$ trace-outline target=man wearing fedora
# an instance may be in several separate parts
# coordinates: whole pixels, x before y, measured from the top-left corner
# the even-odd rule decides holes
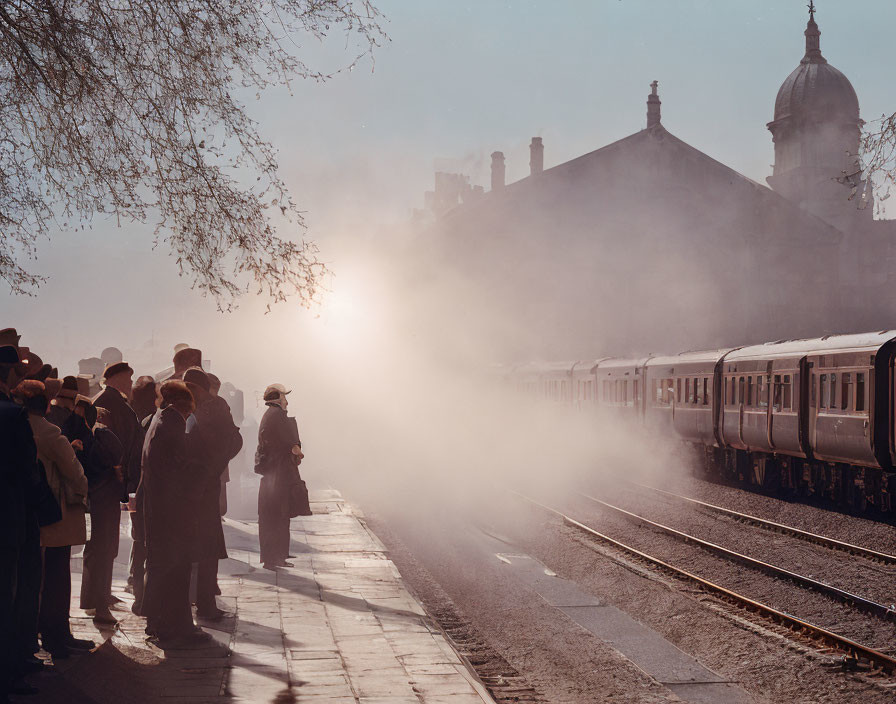
[[[290,486],[296,467],[296,459],[301,453],[301,444],[296,425],[288,416],[286,410],[288,403],[286,396],[291,392],[281,384],[272,384],[266,388],[263,398],[267,407],[259,426],[258,443],[255,460],[255,473],[262,475],[258,501],[260,550],[262,563],[266,569],[274,569],[279,566],[293,566],[285,560],[289,555],[290,536],[289,529],[289,510]]]

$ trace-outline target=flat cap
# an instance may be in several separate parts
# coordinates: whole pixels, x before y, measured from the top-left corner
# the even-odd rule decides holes
[[[280,395],[285,395],[291,393],[291,390],[287,390],[283,384],[270,384],[265,390],[263,398],[266,401],[279,399]]]
[[[103,372],[103,378],[107,379],[115,375],[122,373],[128,373],[133,374],[134,370],[130,367],[128,363],[123,361],[119,361],[108,365]]]
[[[210,382],[207,374],[200,367],[191,367],[183,372],[183,381],[188,384],[194,385],[200,388],[207,393],[210,391]]]

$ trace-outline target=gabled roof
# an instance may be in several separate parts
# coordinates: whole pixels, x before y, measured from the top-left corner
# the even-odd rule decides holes
[[[769,230],[779,234],[784,230],[791,241],[802,240],[820,244],[837,244],[842,233],[831,225],[803,210],[771,189],[745,176],[709,156],[670,133],[661,124],[638,132],[598,149],[507,185],[503,189],[487,193],[481,198],[453,209],[442,218],[449,227],[455,219],[466,219],[498,209],[514,209],[514,204],[527,204],[534,195],[554,189],[569,189],[581,184],[588,185],[589,176],[614,177],[614,186],[625,180],[664,182],[675,188],[689,190],[686,209],[705,208],[712,205],[712,200],[722,198],[728,203],[738,203],[738,209],[770,225]]]

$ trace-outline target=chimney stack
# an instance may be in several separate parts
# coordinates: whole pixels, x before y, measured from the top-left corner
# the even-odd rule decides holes
[[[657,93],[658,83],[655,79],[651,84],[651,93],[648,97],[647,102],[647,129],[661,124],[661,102]]]
[[[544,157],[544,149],[542,139],[541,137],[533,137],[530,146],[530,174],[534,175],[542,173],[544,164],[543,155]]]
[[[501,190],[505,185],[505,161],[503,152],[497,151],[491,154],[491,191]]]

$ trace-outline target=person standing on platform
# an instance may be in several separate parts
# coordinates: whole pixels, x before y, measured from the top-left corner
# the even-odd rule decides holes
[[[190,466],[186,442],[186,419],[195,411],[195,402],[186,384],[178,380],[167,380],[160,385],[161,403],[149,426],[143,446],[141,493],[147,555],[145,591],[142,610],[147,619],[147,633],[157,639],[162,648],[192,647],[205,641],[208,636],[193,624],[189,590],[196,529],[196,503],[198,499],[198,481]]]
[[[69,419],[74,409],[74,404],[79,392],[77,378],[73,376],[65,376],[62,381],[62,387],[51,402],[50,408],[46,416],[47,420],[58,427],[62,428],[63,424]]]
[[[111,594],[114,560],[118,553],[120,518],[120,500],[123,489],[123,475],[121,466],[123,449],[115,434],[107,427],[110,421],[108,409],[96,408],[86,398],[78,397],[73,416],[81,422],[80,432],[83,448],[78,454],[88,479],[89,510],[91,521],[91,535],[84,549],[82,581],[80,597],[80,608],[94,611],[93,620],[98,624],[116,624],[117,620],[110,611],[108,603]]]
[[[75,639],[70,628],[71,573],[70,568],[71,546],[86,544],[86,504],[88,489],[87,478],[71,444],[57,427],[48,422],[45,417],[49,406],[44,386],[40,381],[26,379],[16,388],[27,411],[39,459],[45,468],[48,484],[60,507],[62,520],[40,528],[40,542],[44,549],[43,578],[40,601],[39,624],[43,647],[56,659],[68,657],[71,649],[88,649],[94,647],[94,641]]]
[[[123,504],[129,500],[127,494],[135,492],[140,480],[141,457],[143,434],[142,428],[136,414],[129,404],[132,391],[132,383],[133,369],[125,362],[117,362],[108,366],[103,373],[105,388],[94,401],[96,408],[106,408],[110,413],[110,423],[109,428],[116,436],[122,445],[124,453],[122,465],[126,487],[122,497]]]
[[[296,459],[301,453],[301,443],[295,422],[287,414],[287,396],[290,392],[282,384],[272,384],[266,388],[263,397],[267,408],[260,423],[254,471],[262,477],[258,496],[259,534],[261,560],[265,569],[274,569],[279,566],[293,566],[287,560],[290,542],[289,521],[290,488],[297,466]]]
[[[142,514],[139,509],[142,491],[139,481],[136,490],[129,493],[128,508],[131,526],[132,549],[129,561],[129,572],[126,589],[135,596],[132,611],[136,614],[141,614],[144,587],[146,554]],[[157,385],[152,376],[140,376],[133,385],[131,397],[131,405],[141,425],[141,449],[145,434],[152,417],[157,409]]]
[[[38,519],[30,504],[32,489],[37,487],[38,477],[37,452],[26,409],[12,400],[11,391],[21,380],[20,359],[16,345],[2,345],[0,349],[0,447],[4,448],[0,461],[0,685],[0,701],[5,701],[8,693],[33,694],[37,691],[16,681],[33,662],[36,649],[37,599],[33,596],[40,590],[40,548]],[[17,343],[19,337],[12,331]]]
[[[121,463],[124,480],[121,486],[120,502],[128,503],[130,494],[135,493],[140,480],[143,431],[135,413],[129,404],[132,390],[133,369],[124,360],[108,364],[103,373],[104,389],[94,400],[94,405],[98,408],[106,408],[109,412],[109,428],[121,443],[123,454]],[[106,597],[107,605],[117,604],[120,600],[109,593]],[[114,557],[117,556],[117,540]],[[121,517],[119,512],[118,516],[119,526]]]
[[[190,368],[183,373],[183,378],[197,402],[196,410],[187,420],[187,441],[189,454],[201,483],[197,510],[198,528],[195,560],[198,564],[196,587],[197,616],[204,619],[215,620],[222,618],[225,613],[217,607],[216,598],[218,561],[227,557],[220,510],[220,482],[228,463],[242,448],[242,439],[227,409],[224,413],[210,393],[210,379],[201,368]]]

